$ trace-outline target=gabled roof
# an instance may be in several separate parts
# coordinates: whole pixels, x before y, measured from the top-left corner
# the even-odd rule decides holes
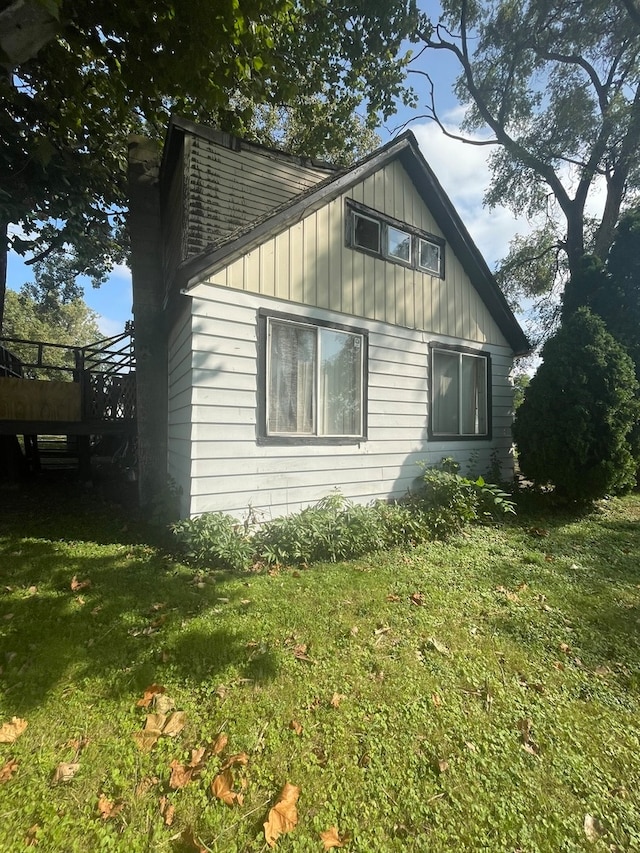
[[[492,274],[450,200],[420,151],[412,131],[407,131],[352,166],[333,174],[278,208],[229,234],[224,240],[197,256],[182,263],[177,269],[177,285],[185,292],[222,268],[354,186],[396,159],[402,164],[455,254],[513,350],[517,355],[529,353],[531,346]]]

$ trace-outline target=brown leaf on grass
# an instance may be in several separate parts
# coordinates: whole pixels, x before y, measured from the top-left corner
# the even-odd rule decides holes
[[[80,769],[80,764],[76,762],[72,762],[68,763],[60,763],[56,769],[52,782],[54,784],[65,783],[72,780]]]
[[[584,824],[583,824],[585,836],[590,843],[596,843],[602,836],[606,834],[606,830],[600,821],[595,817],[587,813],[584,818]]]
[[[73,592],[77,592],[91,587],[91,581],[89,580],[79,581],[76,575],[74,575],[70,583],[70,587]]]
[[[169,783],[169,787],[174,790],[185,787],[192,779],[194,768],[184,765],[177,760],[173,760],[170,765],[171,773]]]
[[[0,727],[0,743],[13,743],[20,737],[28,725],[27,721],[14,716],[10,722],[2,724]]]
[[[308,662],[314,662],[312,658],[307,655],[308,648],[307,644],[301,643],[296,645],[293,649],[293,653],[296,659]]]
[[[15,761],[10,759],[4,766],[0,768],[0,784],[7,783],[18,769],[19,763]]]
[[[136,707],[148,707],[157,695],[165,693],[165,686],[154,683],[147,687],[144,691],[143,697],[136,702]]]
[[[135,796],[138,798],[145,796],[154,786],[158,784],[159,780],[157,777],[145,777],[136,785],[135,792]]]
[[[225,761],[221,768],[221,772],[235,766],[247,766],[249,759],[246,753],[242,752],[231,756]]]
[[[401,600],[401,598],[398,594],[391,593],[387,595],[386,600],[390,602],[397,602]]]
[[[345,695],[334,692],[330,702],[331,707],[335,708],[339,707],[343,699],[347,698]]]
[[[559,644],[559,648],[563,653],[567,655],[571,653],[571,647],[566,643],[563,642]]]
[[[265,839],[269,847],[273,848],[281,835],[292,831],[297,826],[298,816],[296,804],[301,790],[290,783],[286,783],[276,803],[269,813],[267,820],[264,824]]]
[[[34,824],[29,828],[25,837],[24,843],[26,847],[36,846],[38,843],[37,834],[41,827],[37,824]]]
[[[419,592],[414,592],[410,598],[411,603],[417,606],[425,606],[427,602],[423,593]]]
[[[100,794],[98,801],[98,809],[101,819],[105,821],[115,817],[124,809],[124,803],[114,803],[107,798],[105,794]]]
[[[207,850],[196,836],[192,828],[187,826],[180,835],[181,844],[191,853],[207,853]]]
[[[473,742],[467,741],[464,743],[468,750],[474,753],[477,753],[477,747]]]
[[[177,711],[168,715],[164,714],[151,714],[146,716],[144,730],[134,733],[133,737],[139,748],[143,751],[149,751],[157,742],[161,736],[176,737],[184,727],[186,720],[185,712]]]
[[[224,749],[228,742],[228,736],[224,733],[220,733],[217,737],[211,749],[211,754],[215,756],[220,754]]]
[[[538,757],[539,753],[539,746],[531,739],[532,725],[532,721],[528,718],[522,718],[518,724],[521,735],[521,747],[529,754]]]
[[[328,830],[320,833],[323,844],[323,849],[327,850],[335,848],[341,848],[345,846],[346,840],[340,837],[337,826],[331,826]]]
[[[294,720],[292,720],[289,725],[289,728],[293,730],[294,731],[296,735],[301,735],[303,731],[303,727],[302,726],[298,721]]]
[[[432,698],[432,702],[435,707],[441,707],[442,703],[442,700],[438,693],[433,693],[431,697]]]
[[[214,778],[211,784],[211,791],[214,796],[230,806],[236,803],[242,806],[243,800],[243,795],[234,791],[234,780],[231,768],[226,768]]]
[[[175,817],[175,806],[171,803],[169,801],[167,797],[163,795],[159,801],[159,810],[163,819],[164,825],[168,827],[172,825]]]
[[[442,773],[446,772],[449,768],[449,762],[445,759],[439,759],[437,763],[438,769],[439,772]]]

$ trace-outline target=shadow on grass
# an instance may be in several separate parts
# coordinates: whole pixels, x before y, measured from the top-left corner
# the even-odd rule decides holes
[[[127,517],[121,508],[94,495],[85,495],[83,500],[64,500],[64,495],[50,491],[51,504],[39,499],[4,514],[0,526],[0,686],[12,713],[20,715],[44,702],[52,691],[96,677],[103,679],[111,695],[131,693],[140,695],[146,686],[171,670],[191,685],[216,678],[230,669],[239,676],[261,681],[271,679],[277,671],[276,660],[267,654],[253,660],[247,650],[250,628],[246,620],[220,620],[220,612],[241,611],[244,589],[236,576],[220,571],[201,578],[158,547],[150,546],[146,528]]]

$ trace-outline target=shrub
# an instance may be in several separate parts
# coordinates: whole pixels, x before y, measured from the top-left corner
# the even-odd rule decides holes
[[[509,495],[497,486],[486,482],[481,476],[473,480],[457,474],[458,466],[452,466],[449,459],[443,459],[441,466],[426,468],[422,477],[421,497],[424,523],[436,538],[445,538],[457,532],[469,523],[494,519],[502,515],[515,513],[515,506]]]
[[[209,512],[192,519],[184,519],[172,525],[172,529],[187,558],[197,565],[239,570],[248,568],[252,562],[254,550],[252,539],[246,533],[243,526],[233,517],[219,512]]]
[[[542,351],[543,362],[531,382],[514,421],[514,438],[518,448],[520,468],[525,477],[540,485],[552,483],[558,492],[571,499],[590,500],[630,488],[635,481],[635,466],[629,442],[629,434],[637,418],[636,381],[633,364],[629,356],[607,331],[603,321],[586,308],[581,308],[568,318],[561,328],[545,345]]]

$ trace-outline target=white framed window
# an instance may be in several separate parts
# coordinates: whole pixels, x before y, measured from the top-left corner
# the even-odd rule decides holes
[[[420,237],[418,249],[418,266],[423,269],[440,276],[441,266],[441,246],[431,241],[421,238]]]
[[[489,437],[489,385],[490,363],[487,354],[477,354],[458,350],[433,347],[431,351],[431,407],[430,430],[432,437]]]
[[[364,335],[332,327],[302,323],[269,317],[267,321],[265,418],[266,422],[266,437],[299,438],[361,438],[364,434]]]
[[[412,255],[412,238],[410,234],[403,230],[388,225],[386,230],[387,234],[386,253],[390,257],[407,263],[411,263]]]

